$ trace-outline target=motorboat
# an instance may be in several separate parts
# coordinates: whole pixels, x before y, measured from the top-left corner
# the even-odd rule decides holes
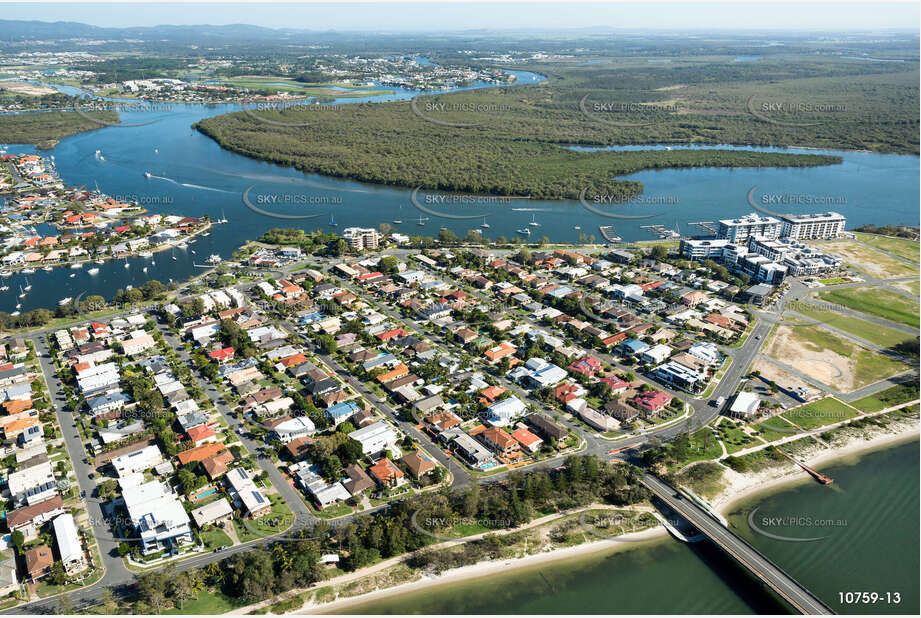
[[[152,175],[148,172],[144,172],[144,174],[145,178],[150,179]]]
[[[33,274],[36,272],[34,268],[26,268],[21,271],[24,274]]]
[[[139,255],[140,257],[149,258],[153,257],[153,253],[148,251],[146,251],[139,253]]]
[[[76,263],[71,264],[70,268],[73,269],[79,269],[83,268],[83,264],[78,262]]]
[[[69,303],[73,300],[72,297],[66,297],[58,301],[58,305],[61,306],[65,305]]]
[[[487,221],[485,217],[484,216],[483,223],[479,226],[482,228],[489,228],[491,227],[489,223]]]
[[[95,275],[99,273],[100,271],[100,269],[95,267],[90,269],[86,272],[91,275]]]
[[[50,266],[46,266],[42,268],[43,271],[48,272],[52,272],[53,270],[54,269]]]
[[[518,234],[521,234],[526,236],[530,236],[532,231],[528,228],[524,228],[516,230]]]
[[[535,221],[535,215],[532,214],[532,220],[527,224],[534,227],[539,227],[541,224]]]

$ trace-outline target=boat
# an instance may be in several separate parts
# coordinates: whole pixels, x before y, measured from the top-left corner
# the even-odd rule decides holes
[[[417,225],[420,226],[420,227],[425,225],[425,223],[428,219],[429,218],[424,218],[420,215]]]
[[[125,287],[126,291],[129,290],[133,289],[133,285],[130,285],[130,284]]]
[[[541,224],[535,221],[535,215],[532,214],[532,219],[528,224],[528,225],[536,227],[539,227]]]
[[[599,226],[599,231],[604,239],[612,243],[618,242],[622,240],[622,238],[616,234],[614,226]]]
[[[331,213],[329,225],[334,227],[338,226],[338,223],[335,222],[334,219],[333,215]]]
[[[72,297],[66,297],[58,301],[58,306],[62,306],[67,304],[73,300]]]
[[[4,270],[0,271],[0,276],[1,276],[5,278],[11,277],[13,273],[11,271],[7,270]]]
[[[487,221],[485,217],[484,216],[483,223],[479,226],[482,228],[489,228],[491,227],[489,223]]]
[[[83,268],[83,264],[78,262],[76,263],[71,264],[70,268],[73,269],[79,269]]]
[[[19,299],[26,297],[26,293],[23,289],[21,285],[20,287],[20,293],[18,297]]]
[[[95,275],[99,273],[100,271],[100,269],[95,267],[90,269],[86,272],[91,275]]]
[[[210,232],[205,232],[200,235],[204,237],[210,236]]]
[[[528,228],[524,228],[516,230],[518,234],[521,234],[526,236],[530,236],[532,231]]]
[[[139,253],[139,255],[140,257],[149,258],[153,257],[153,253],[148,251],[146,251]]]
[[[151,263],[151,265],[156,265],[156,261],[154,260],[152,260]]]
[[[129,268],[130,266],[130,264],[126,261],[124,264],[124,268]]]
[[[581,226],[577,226],[579,225],[576,226],[575,225],[573,229],[579,231],[577,230],[581,230]]]
[[[100,155],[99,157],[99,161],[100,161],[104,162],[105,160],[104,156]]]
[[[399,219],[395,219],[394,221],[393,219],[393,224],[399,225],[403,224],[403,220]]]
[[[172,260],[177,261],[177,257],[176,256],[172,256]]]
[[[50,266],[46,266],[42,268],[43,271],[48,272],[52,272],[53,270],[54,269]]]
[[[36,272],[34,268],[26,268],[21,271],[24,274],[33,274]]]
[[[101,259],[97,260],[94,262],[99,265],[103,265],[105,262],[105,260]]]
[[[15,308],[18,309],[20,309],[22,305],[20,304],[22,303],[17,303]]]
[[[210,264],[220,264],[222,260],[221,256],[217,254],[213,254],[206,259],[206,262]]]
[[[181,242],[176,245],[177,247],[178,248],[184,250],[188,248],[187,244],[185,242]]]
[[[143,267],[142,271],[145,273],[149,270],[148,269],[147,267]]]
[[[448,227],[444,226],[443,225],[440,229],[440,231],[448,231],[449,229]]]
[[[9,286],[5,285],[4,286],[0,286],[0,291],[7,291],[9,288]]]
[[[192,255],[193,254],[196,254],[196,251],[195,250],[191,250]]]
[[[28,291],[32,289],[32,284],[28,282],[28,279],[26,279],[26,285],[22,288],[26,291]]]
[[[15,317],[20,315],[20,313],[19,311],[15,311],[10,314],[11,317]]]
[[[97,157],[101,154],[101,150],[97,149],[95,152],[95,154]]]
[[[71,278],[75,278],[77,274],[73,273],[68,276]]]
[[[159,153],[159,150],[158,149],[154,149],[154,153],[157,154]]]
[[[144,172],[144,174],[145,178],[149,179],[153,176],[148,172]]]

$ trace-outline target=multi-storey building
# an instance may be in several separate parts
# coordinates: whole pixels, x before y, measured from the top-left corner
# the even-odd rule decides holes
[[[781,220],[781,237],[797,239],[807,239],[836,238],[844,229],[846,221],[844,216],[836,212],[829,211],[825,213],[798,215],[782,215]]]
[[[781,231],[781,220],[768,216],[761,216],[755,213],[751,213],[740,218],[719,220],[719,226],[717,234],[717,239],[727,239],[734,243],[746,243],[749,237],[755,236],[767,239],[779,238]]]

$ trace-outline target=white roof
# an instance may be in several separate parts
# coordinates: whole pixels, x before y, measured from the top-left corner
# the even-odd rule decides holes
[[[736,397],[730,408],[730,412],[742,414],[752,415],[757,411],[760,404],[760,400],[756,393],[740,392]]]
[[[232,514],[233,510],[229,502],[225,497],[221,499],[198,508],[191,511],[192,516],[196,523],[200,527],[210,524],[220,518]]]
[[[59,516],[53,520],[53,526],[60,555],[62,560],[65,564],[74,561],[81,560],[83,555],[82,549],[73,517],[70,513],[66,513]]]

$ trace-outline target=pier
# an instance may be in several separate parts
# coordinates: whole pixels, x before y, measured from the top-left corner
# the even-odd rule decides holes
[[[777,448],[780,453],[796,464],[820,483],[824,485],[828,485],[834,482],[832,478],[824,475],[797,460],[792,456],[781,449]]]

